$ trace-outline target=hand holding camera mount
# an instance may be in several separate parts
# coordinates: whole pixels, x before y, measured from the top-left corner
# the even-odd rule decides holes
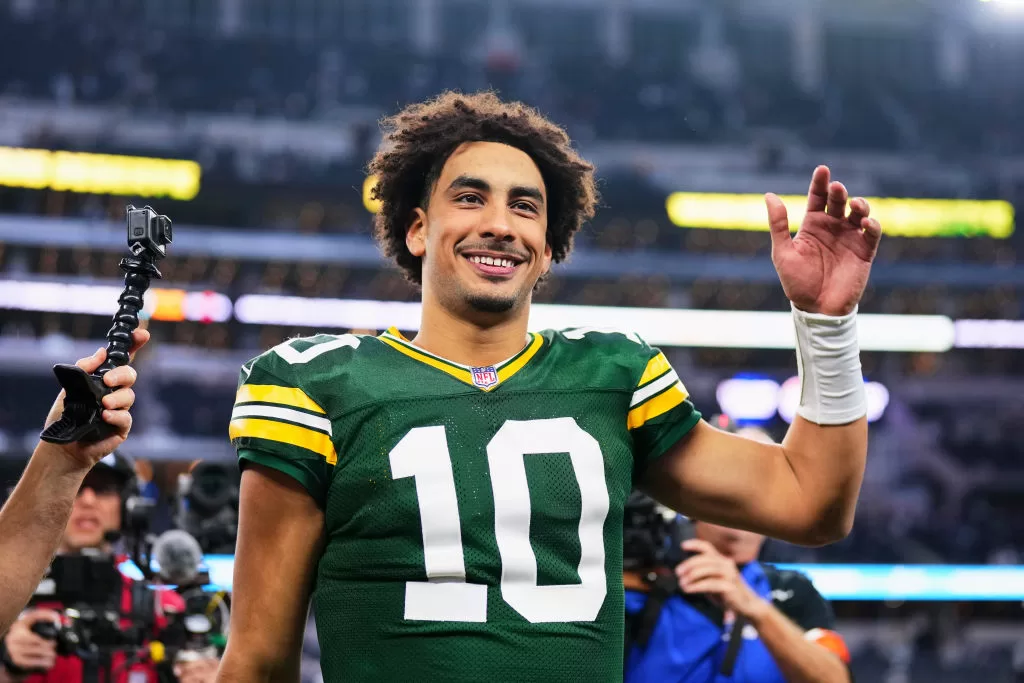
[[[166,257],[166,245],[172,241],[171,221],[166,216],[157,214],[149,205],[138,210],[130,204],[127,208],[128,243],[133,256],[123,258],[119,266],[125,273],[125,288],[119,299],[120,306],[114,317],[114,324],[108,332],[105,359],[92,373],[80,366],[93,359],[85,359],[76,365],[60,364],[54,366],[54,373],[64,390],[63,411],[59,419],[46,427],[40,438],[44,441],[56,444],[67,444],[78,442],[85,444],[100,442],[120,431],[117,426],[103,419],[105,405],[103,399],[115,389],[104,382],[104,376],[113,369],[128,365],[131,352],[145,340],[134,334],[139,325],[138,313],[144,306],[143,297],[153,278],[162,278],[155,261]]]

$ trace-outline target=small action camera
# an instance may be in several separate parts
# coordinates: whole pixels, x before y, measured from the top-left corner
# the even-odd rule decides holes
[[[166,246],[172,242],[172,225],[170,220],[167,216],[158,214],[149,206],[139,209],[129,205],[127,209],[127,225],[128,231],[127,240],[133,254],[140,256],[144,253],[148,253],[155,259],[160,259],[166,257]]]

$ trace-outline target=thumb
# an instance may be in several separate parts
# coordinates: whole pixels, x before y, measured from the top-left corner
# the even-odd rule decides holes
[[[38,608],[30,611],[24,617],[26,621],[33,623],[49,621],[59,625],[61,622],[61,615],[57,612],[51,609]]]
[[[766,193],[765,200],[773,251],[786,248],[791,244],[792,240],[787,210],[782,200],[773,193]]]
[[[91,356],[78,360],[75,365],[88,373],[91,373],[98,369],[106,359],[106,347],[101,347],[95,352]]]

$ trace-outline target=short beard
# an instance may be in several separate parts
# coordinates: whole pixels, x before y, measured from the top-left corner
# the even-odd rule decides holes
[[[492,314],[505,313],[513,309],[516,303],[516,296],[503,297],[499,297],[483,295],[470,295],[465,301],[470,307],[478,312]]]

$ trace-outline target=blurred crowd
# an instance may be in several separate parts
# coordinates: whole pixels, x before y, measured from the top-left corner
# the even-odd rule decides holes
[[[226,26],[217,2],[196,2],[175,10],[156,2],[118,2],[116,17],[94,12],[90,3],[69,3],[70,10],[53,13],[43,4],[0,23],[0,56],[8,66],[0,95],[126,106],[139,113],[226,112],[258,117],[331,118],[339,107],[363,106],[391,110],[396,103],[419,100],[445,88],[468,90],[497,86],[508,97],[527,99],[567,126],[576,139],[739,142],[765,127],[786,128],[809,145],[858,149],[940,149],[945,153],[1024,152],[1017,116],[1024,102],[1024,89],[997,77],[1002,65],[1024,61],[1024,48],[1011,32],[950,34],[959,18],[922,8],[916,19],[928,30],[876,32],[869,21],[878,7],[861,8],[867,22],[822,21],[820,60],[827,75],[821,87],[809,92],[793,79],[801,65],[791,15],[755,20],[725,3],[693,3],[687,8],[638,11],[622,16],[617,41],[606,41],[607,7],[559,3],[545,9],[541,23],[528,3],[445,0],[429,3],[433,36],[423,42],[416,3],[303,0],[279,6],[258,2],[242,3],[238,19]],[[958,39],[969,59],[965,65],[943,63],[942,43]]]

